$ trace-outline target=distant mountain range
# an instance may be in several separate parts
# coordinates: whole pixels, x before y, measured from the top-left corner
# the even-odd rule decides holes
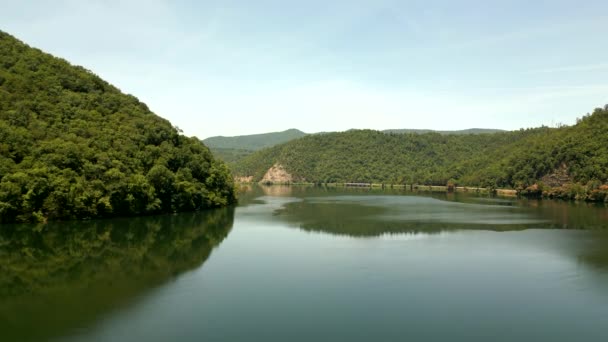
[[[285,131],[258,134],[235,136],[228,137],[222,136],[216,136],[207,138],[203,140],[204,144],[208,146],[216,157],[231,165],[233,165],[240,160],[256,151],[281,144],[307,135],[308,134],[296,129],[289,129]]]
[[[217,157],[230,164],[233,164],[256,151],[288,142],[311,134],[295,129],[289,129],[284,131],[258,134],[234,136],[216,136],[207,138],[203,140],[204,144],[208,146]],[[471,129],[447,131],[441,131],[426,129],[390,129],[381,131],[382,133],[405,134],[415,134],[438,133],[444,135],[488,134],[503,132],[503,130],[491,129],[471,128]],[[334,132],[321,132],[316,134],[325,134]]]
[[[254,151],[273,146],[307,135],[308,134],[296,129],[289,129],[284,131],[259,134],[245,135],[228,137],[222,136],[216,136],[207,138],[203,140],[203,143],[212,149],[228,149],[247,150]]]
[[[310,135],[255,152],[231,166],[233,173],[239,180],[251,182],[370,183],[441,185],[456,184],[464,186],[519,189],[535,196],[545,195],[563,198],[608,202],[608,105],[578,119],[577,124],[558,128],[542,127],[510,131],[472,129],[463,131],[429,132],[418,130],[390,130],[386,131],[358,130]]]

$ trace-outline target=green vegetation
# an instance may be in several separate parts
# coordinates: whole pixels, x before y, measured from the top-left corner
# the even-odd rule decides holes
[[[250,150],[239,149],[221,148],[210,148],[214,156],[219,159],[223,161],[228,165],[231,166],[237,163],[237,162],[254,153],[256,151]]]
[[[214,156],[230,165],[234,164],[258,150],[265,148],[270,147],[296,139],[304,136],[308,134],[296,129],[290,129],[285,131],[278,132],[228,137],[218,136],[208,138],[202,141],[211,149]]]
[[[281,132],[228,137],[219,136],[207,138],[203,141],[211,150],[216,157],[222,160],[232,167],[246,157],[261,149],[271,147],[303,137],[308,134],[296,129],[291,129]],[[474,128],[472,129],[449,131],[438,131],[419,129],[392,129],[381,131],[384,133],[395,133],[399,134],[412,133],[418,134],[431,133],[438,133],[444,135],[479,134],[495,133],[505,131],[493,129],[482,129]],[[318,134],[326,134],[325,133],[316,133]]]
[[[388,133],[415,133],[419,134],[432,133],[437,133],[445,135],[452,135],[475,134],[485,134],[492,133],[505,132],[504,130],[492,129],[471,128],[471,129],[458,130],[444,131],[440,131],[425,129],[394,129],[384,130],[381,132]]]
[[[307,135],[307,134],[296,129],[290,129],[285,131],[269,133],[248,135],[229,137],[218,136],[205,139],[203,141],[209,148],[214,149],[218,148],[225,149],[250,150],[254,151],[280,144]]]
[[[51,223],[32,229],[32,225],[4,225],[0,232],[0,330],[5,341],[30,341],[52,340],[98,320],[111,312],[127,305],[135,298],[189,270],[199,268],[227,235],[232,227],[234,218],[234,208],[230,207],[179,215],[160,215],[145,217]]]
[[[236,202],[232,178],[226,165],[213,159],[211,152],[197,139],[183,136],[167,121],[155,115],[135,97],[124,94],[86,69],[75,66],[24,44],[6,33],[0,31],[0,149],[0,222],[60,220],[187,211],[222,206]]]
[[[580,119],[576,125],[557,128],[544,127],[489,134],[442,135],[438,133],[416,134],[410,133],[398,134],[367,130],[357,130],[308,136],[258,152],[244,159],[235,166],[234,171],[237,176],[253,176],[254,181],[259,181],[267,170],[275,164],[281,164],[294,180],[318,183],[349,182],[408,184],[479,186],[493,188],[514,188],[525,194],[604,201],[608,194],[608,187],[601,185],[608,182],[608,106],[598,109]],[[544,184],[561,168],[565,168],[566,178],[556,184]]]

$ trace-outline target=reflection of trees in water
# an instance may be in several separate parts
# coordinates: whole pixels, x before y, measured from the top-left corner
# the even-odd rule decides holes
[[[310,187],[304,186],[275,185],[259,185],[257,184],[249,185],[240,186],[239,197],[239,205],[246,205],[256,203],[256,199],[263,196],[284,197],[299,196],[306,193]]]
[[[393,190],[363,189],[343,189],[312,187],[292,187],[293,197],[301,197],[303,201],[289,203],[275,212],[278,216],[304,230],[317,231],[333,234],[356,236],[376,236],[388,233],[413,232],[432,233],[446,230],[467,229],[477,229],[497,231],[520,230],[532,228],[608,230],[608,208],[605,204],[578,203],[549,200],[524,200],[473,196],[466,194],[426,194],[418,197],[423,199],[433,198],[441,201],[421,207],[429,219],[421,218],[415,203],[407,202],[394,202],[386,206],[375,204],[373,198],[366,200],[366,195],[413,195]],[[343,195],[356,195],[359,200],[352,202]],[[269,191],[256,190],[254,186],[252,197]],[[327,195],[340,197],[323,200]]]
[[[533,200],[524,202],[527,204],[534,204],[533,208],[535,213],[549,220],[555,224],[557,228],[596,230],[608,230],[608,205],[601,203],[570,202],[555,200]]]
[[[478,211],[498,210],[491,207],[500,207],[513,213],[522,213],[540,222],[521,224],[493,224],[442,222],[418,220],[382,220],[376,218],[387,214],[390,209],[380,206],[372,206],[340,201],[335,202],[325,201],[321,203],[308,200],[312,197],[321,198],[328,196],[356,195],[363,197],[369,195],[416,195],[407,191],[386,189],[336,188],[291,186],[289,196],[303,198],[303,201],[288,203],[275,212],[275,217],[307,231],[355,237],[372,237],[388,234],[410,233],[415,234],[432,234],[448,231],[474,229],[496,231],[513,231],[533,228],[594,230],[587,235],[588,239],[579,239],[574,243],[577,247],[570,250],[576,258],[591,266],[608,268],[608,205],[604,204],[579,202],[569,202],[553,200],[534,200],[481,196],[462,193],[437,193],[415,194],[423,198],[432,198],[449,202],[475,205]],[[255,185],[241,195],[241,203],[246,204],[256,203],[256,198],[267,195],[270,191]]]
[[[608,232],[602,231],[593,231],[595,232],[590,232],[586,239],[582,243],[581,252],[577,256],[580,261],[597,268],[608,271]]]
[[[541,203],[535,203],[532,209],[524,208],[520,210],[531,210],[531,217],[548,221],[542,223],[508,224],[491,224],[436,222],[419,220],[406,221],[378,219],[392,209],[380,206],[371,206],[345,202],[335,203],[326,202],[320,203],[304,200],[304,201],[287,203],[282,208],[275,211],[275,217],[282,219],[304,231],[317,232],[354,237],[375,237],[387,234],[435,234],[446,231],[465,230],[516,231],[533,228],[556,229],[570,228],[583,229],[589,229],[590,231],[568,237],[568,246],[560,249],[560,253],[565,253],[590,266],[597,268],[608,269],[608,221],[603,219],[608,210],[603,207],[583,204],[579,205],[570,203],[553,201],[545,201]],[[492,210],[489,206],[487,210]]]
[[[531,224],[491,224],[436,222],[432,221],[408,220],[385,220],[377,218],[389,213],[390,209],[380,206],[359,205],[352,203],[317,203],[306,201],[287,203],[275,213],[280,217],[303,230],[321,232],[338,235],[345,235],[355,237],[373,237],[385,234],[406,233],[417,233],[432,234],[444,231],[463,229],[479,229],[496,231],[521,230],[533,227],[538,227],[539,223]]]
[[[32,230],[32,226],[3,226],[0,232],[0,337],[10,340],[45,339],[54,336],[58,336],[95,319],[103,313],[126,304],[149,289],[159,285],[179,274],[198,267],[207,260],[211,252],[227,235],[233,224],[234,208],[225,208],[197,213],[83,222],[51,223]]]
[[[263,191],[266,196],[291,196],[292,193],[294,188],[288,185],[273,185],[271,186],[261,186],[262,191]]]

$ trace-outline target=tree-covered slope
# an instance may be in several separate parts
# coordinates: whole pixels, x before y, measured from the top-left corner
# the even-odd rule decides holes
[[[259,151],[246,158],[235,167],[235,173],[239,176],[254,176],[254,180],[259,180],[270,167],[278,162],[297,180],[313,182],[371,182],[444,184],[449,179],[459,177],[460,171],[453,167],[456,161],[471,157],[476,153],[487,153],[505,144],[536,132],[532,131],[523,131],[512,134],[500,133],[489,135],[442,135],[438,133],[417,134],[413,133],[401,134],[367,130],[352,130],[344,132],[310,135],[272,148]]]
[[[203,141],[212,151],[215,156],[231,166],[238,164],[241,160],[258,150],[281,144],[307,135],[308,134],[293,128],[282,132],[278,132],[240,136],[228,137],[219,136],[207,138]],[[444,135],[479,134],[502,132],[505,131],[494,129],[485,129],[473,128],[471,129],[448,131],[439,131],[420,129],[391,129],[381,131],[384,133],[396,133],[400,134],[411,133],[421,134],[430,133],[438,133]],[[325,132],[315,134],[325,134]]]
[[[290,129],[285,131],[259,134],[236,136],[231,137],[217,136],[204,139],[203,141],[210,149],[225,149],[248,150],[254,151],[280,144],[305,136],[307,134],[297,129]]]
[[[469,129],[459,130],[446,130],[442,131],[426,129],[393,129],[383,130],[384,133],[419,133],[417,134],[433,133],[433,132],[446,135],[451,135],[474,134],[485,134],[490,133],[505,132],[504,130],[492,129],[474,128]]]
[[[543,178],[562,168],[567,175],[568,181],[586,187],[588,191],[596,190],[601,184],[608,182],[608,104],[603,108],[599,108],[577,120],[577,124],[553,129],[546,128],[538,129],[538,134],[532,134],[523,139],[501,146],[490,155],[479,154],[472,158],[464,160],[459,163],[467,172],[461,179],[467,183],[478,183],[499,186],[525,187],[537,183],[542,183]]]
[[[254,153],[254,150],[237,149],[223,148],[211,148],[211,151],[215,157],[224,162],[229,166],[233,166],[234,165],[244,158]]]
[[[542,177],[565,165],[571,181],[585,185],[590,182],[597,185],[608,181],[608,106],[584,117],[574,126],[557,128],[547,127],[489,134],[442,135],[438,133],[416,134],[411,133],[399,134],[365,130],[355,130],[346,132],[311,135],[257,152],[238,163],[234,169],[237,176],[251,176],[258,181],[272,165],[280,164],[295,180],[313,182],[343,182],[412,183],[442,185],[451,182],[471,186],[510,187],[525,187],[541,181]]]
[[[208,138],[202,141],[211,149],[214,156],[232,166],[244,158],[250,155],[256,151],[265,148],[270,147],[296,139],[306,135],[307,134],[296,129],[290,129],[285,131],[260,134],[227,137],[221,136],[217,136]]]
[[[226,205],[235,201],[232,177],[224,164],[213,159],[210,150],[197,139],[183,136],[166,120],[157,116],[135,97],[124,94],[89,71],[30,47],[0,30],[0,146],[0,222],[85,218],[195,210]]]

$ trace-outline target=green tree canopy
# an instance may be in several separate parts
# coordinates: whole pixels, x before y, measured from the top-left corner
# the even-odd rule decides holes
[[[183,136],[166,120],[152,113],[146,105],[133,96],[125,94],[87,70],[28,46],[0,30],[0,146],[0,222],[58,219],[62,220],[196,210],[227,205],[235,202],[235,193],[231,174],[223,163],[214,159],[207,147],[197,139]]]
[[[496,132],[489,134],[441,134],[437,133],[415,134],[411,133],[399,134],[367,130],[354,130],[343,132],[312,135],[259,151],[238,162],[234,169],[236,176],[253,176],[253,181],[259,181],[270,167],[278,163],[298,181],[319,183],[332,182],[351,182],[441,185],[451,184],[497,188],[523,188],[541,182],[543,178],[565,167],[568,178],[564,181],[596,187],[608,182],[608,106],[595,110],[579,119],[576,125],[556,128],[543,127],[507,132]]]

